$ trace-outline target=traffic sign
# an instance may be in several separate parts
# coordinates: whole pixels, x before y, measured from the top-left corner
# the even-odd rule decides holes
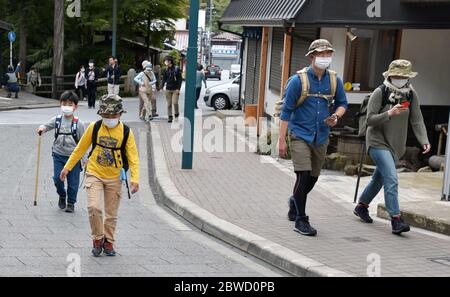
[[[8,33],[8,38],[10,42],[14,42],[16,40],[16,36],[15,32],[11,31]]]

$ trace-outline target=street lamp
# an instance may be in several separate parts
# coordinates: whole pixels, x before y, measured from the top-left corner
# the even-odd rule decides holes
[[[185,98],[185,109],[183,139],[182,164],[182,169],[192,169],[193,165],[193,154],[194,132],[194,124],[195,118],[194,104],[196,96],[196,74],[197,64],[198,42],[198,24],[199,4],[199,0],[190,0],[189,20],[190,18],[189,27],[189,41],[187,57],[186,85]]]

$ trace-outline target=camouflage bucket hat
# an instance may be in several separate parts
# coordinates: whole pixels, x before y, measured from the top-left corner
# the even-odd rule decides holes
[[[123,108],[122,101],[121,97],[117,95],[105,95],[101,98],[100,103],[99,109],[97,113],[97,114],[101,115],[103,114],[112,115],[116,115],[122,113],[126,113],[126,112]]]
[[[412,78],[417,76],[418,74],[417,72],[413,72],[412,69],[412,64],[410,61],[406,60],[394,60],[390,65],[388,71],[384,72],[383,75],[386,78],[391,76],[395,76]]]
[[[310,46],[306,55],[307,56],[308,56],[315,52],[332,51],[334,52],[335,51],[329,41],[325,39],[320,39],[313,41]]]

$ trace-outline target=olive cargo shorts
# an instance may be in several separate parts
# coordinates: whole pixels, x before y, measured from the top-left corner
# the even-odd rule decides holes
[[[321,170],[324,163],[328,145],[329,141],[323,144],[318,146],[310,145],[305,141],[296,137],[296,136],[291,133],[290,135],[291,141],[291,155],[295,173],[296,171],[311,171],[311,176],[316,177],[320,175]]]

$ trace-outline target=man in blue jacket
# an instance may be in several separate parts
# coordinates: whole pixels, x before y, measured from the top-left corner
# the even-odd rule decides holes
[[[285,98],[280,117],[279,157],[285,157],[287,153],[286,135],[288,130],[291,140],[291,154],[295,172],[297,177],[293,192],[293,196],[290,200],[290,209],[288,215],[290,220],[295,220],[295,231],[307,236],[315,236],[318,232],[309,224],[309,217],[305,214],[307,195],[313,188],[318,179],[326,155],[329,138],[330,127],[336,126],[340,118],[345,114],[347,107],[347,101],[342,80],[336,77],[336,72],[328,69],[332,62],[332,57],[334,49],[328,40],[320,39],[312,43],[306,56],[310,58],[311,65],[289,79],[285,93]],[[329,112],[331,107],[334,112]]]
[[[107,68],[106,69],[106,73],[108,84],[108,94],[110,94],[119,95],[120,89],[120,84],[121,70],[119,65],[118,64],[118,60],[114,57],[110,57],[109,60],[109,64]]]

